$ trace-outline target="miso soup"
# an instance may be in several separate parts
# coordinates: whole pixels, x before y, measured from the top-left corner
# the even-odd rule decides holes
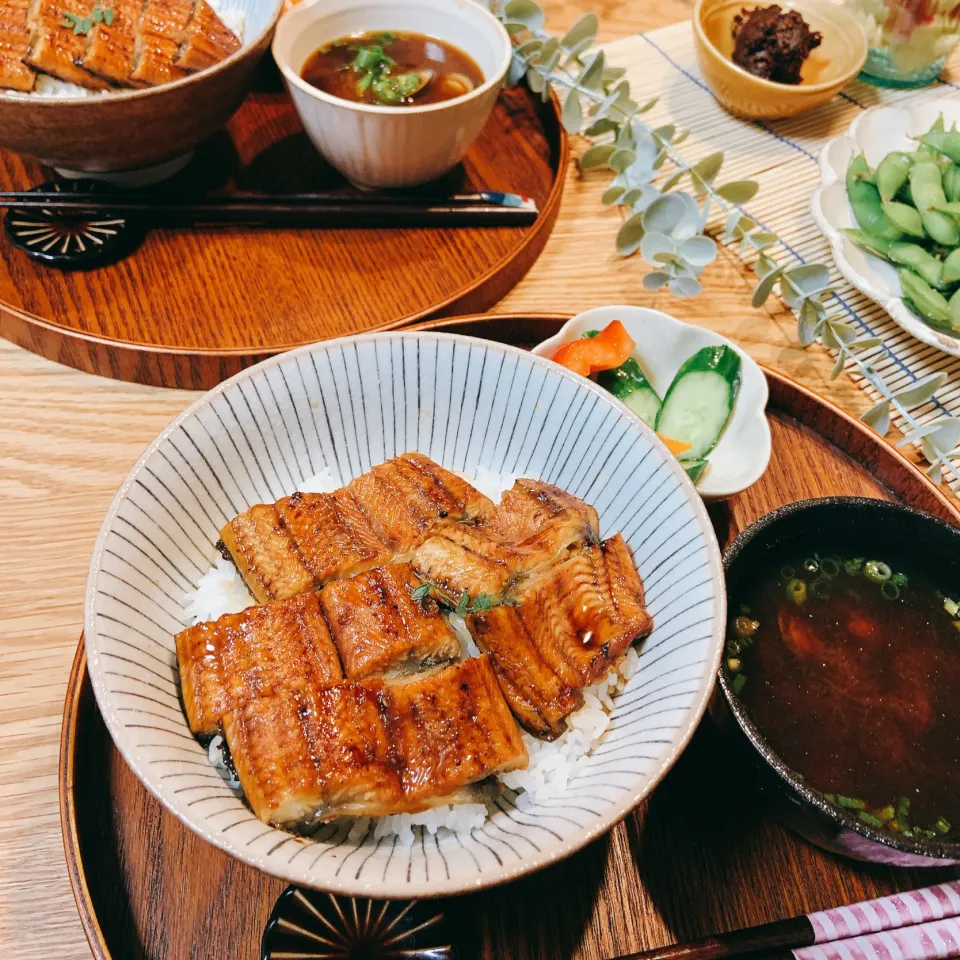
[[[301,72],[303,79],[323,92],[350,101],[389,106],[417,106],[440,102],[465,95],[484,82],[483,73],[473,59],[455,46],[427,35],[416,33],[369,32],[339,39],[320,48],[308,59]]]
[[[821,548],[808,554],[785,554],[741,587],[734,601],[725,657],[726,674],[764,739],[785,763],[831,801],[865,823],[917,838],[960,838],[960,605],[950,597],[950,585],[937,583],[929,574],[892,556],[853,556],[849,550]],[[960,595],[960,584],[951,584],[954,596]]]

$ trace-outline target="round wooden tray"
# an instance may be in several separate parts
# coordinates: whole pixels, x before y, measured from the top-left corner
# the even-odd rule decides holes
[[[711,723],[704,722],[683,757],[649,799],[606,836],[564,862],[515,883],[438,905],[453,918],[456,958],[602,958],[855,901],[957,876],[957,871],[910,871],[846,862],[807,845],[773,822],[754,793],[739,785]],[[264,924],[284,883],[229,858],[191,833],[145,790],[114,748],[94,702],[81,642],[69,681],[62,733],[60,801],[67,865],[83,924],[97,960],[185,960],[194,956],[257,958]],[[782,375],[768,370],[773,453],[769,470],[751,489],[710,510],[722,545],[763,514],[787,502],[814,496],[853,494],[903,501],[960,524],[960,510],[909,461],[862,424]],[[554,334],[566,317],[466,317],[424,326],[528,346]]]
[[[541,213],[531,226],[445,229],[217,229],[151,231],[135,252],[113,265],[87,271],[64,272],[38,264],[7,242],[0,244],[0,335],[34,352],[88,372],[160,386],[206,389],[254,362],[300,344],[442,316],[483,311],[503,297],[531,267],[546,242],[557,217],[569,152],[555,98],[544,103],[524,86],[503,92],[489,122],[461,166],[430,191],[443,193],[500,190],[534,198]],[[272,62],[265,63],[256,88],[223,132],[204,143],[187,169],[162,189],[181,191],[202,186],[268,193],[332,189],[345,185],[310,146]],[[0,190],[24,189],[48,178],[37,165],[8,152],[0,152]]]

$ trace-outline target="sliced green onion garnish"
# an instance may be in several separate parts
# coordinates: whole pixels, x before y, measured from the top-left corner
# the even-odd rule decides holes
[[[894,820],[896,812],[892,805],[888,805],[876,811],[876,814],[879,819],[885,823]]]
[[[949,598],[944,598],[944,608],[945,610],[951,618],[955,618],[960,611],[960,606],[956,602]]]
[[[811,576],[815,576],[820,570],[820,565],[816,559],[808,558],[803,561],[801,568],[803,572]]]
[[[861,821],[873,827],[883,827],[884,825],[883,821],[867,811],[861,810],[858,815]]]
[[[899,598],[900,594],[900,589],[891,581],[884,581],[881,585],[881,591],[884,597],[889,600],[895,600]]]
[[[786,592],[787,598],[796,604],[801,605],[805,602],[807,594],[807,586],[806,581],[794,578],[789,581],[786,586]]]
[[[870,560],[864,564],[863,571],[865,578],[874,583],[878,584],[886,581],[890,579],[892,575],[892,570],[885,562]]]
[[[741,666],[741,662],[738,658],[732,657],[727,660],[727,666],[730,671],[735,673],[739,671]]]
[[[864,810],[866,806],[865,802],[858,798],[853,798],[837,794],[835,800],[836,804],[847,809]]]
[[[739,695],[745,686],[747,681],[746,676],[742,673],[737,673],[732,682],[732,689],[735,694]]]
[[[942,817],[940,817],[934,824],[934,829],[937,833],[944,834],[949,833],[951,829],[951,823]]]
[[[726,645],[726,652],[733,657],[738,656],[741,651],[741,644],[736,640],[730,640]]]
[[[749,615],[751,612],[751,607],[743,603],[740,607],[741,614],[745,615]]]
[[[833,558],[828,557],[820,561],[820,571],[822,576],[828,579],[832,579],[838,576],[840,572],[840,565],[838,561]]]
[[[819,599],[826,599],[830,594],[829,581],[826,579],[819,579],[810,586],[810,592]]]
[[[861,573],[865,560],[861,557],[848,560],[844,562],[844,569],[847,574],[853,576],[859,575]]]
[[[795,570],[792,566],[788,565],[784,565],[780,571],[781,577],[787,580],[789,580],[795,577]]]
[[[738,616],[734,622],[734,631],[738,637],[742,638],[754,636],[759,628],[760,623],[745,616]]]
[[[891,578],[891,583],[901,589],[905,588],[909,582],[908,578],[903,572],[896,572]]]

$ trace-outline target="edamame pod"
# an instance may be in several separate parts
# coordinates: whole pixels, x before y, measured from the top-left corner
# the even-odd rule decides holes
[[[954,330],[960,330],[960,290],[957,290],[950,299],[948,303],[951,316],[951,325]]]
[[[893,241],[888,246],[888,257],[892,262],[909,268],[917,274],[928,284],[932,287],[940,287],[943,283],[943,267],[941,261],[919,245],[905,241]]]
[[[898,272],[904,298],[908,301],[912,308],[924,319],[936,326],[943,327],[952,327],[952,316],[948,302],[942,295],[933,289],[925,281],[910,270],[902,267]]]
[[[947,199],[949,203],[955,203],[960,201],[960,165],[953,163],[943,172],[942,179],[943,188]]]
[[[949,254],[944,261],[943,266],[942,279],[943,283],[949,285],[960,281],[960,246]]]
[[[876,173],[876,182],[882,201],[891,201],[907,181],[909,170],[914,158],[909,154],[901,152],[892,152],[885,156],[878,166]]]
[[[887,201],[882,203],[883,211],[896,226],[906,234],[920,238],[925,236],[922,218],[920,214],[914,207],[894,201]]]
[[[909,172],[909,182],[916,209],[922,213],[927,210],[938,209],[945,205],[947,201],[943,191],[941,170],[935,162],[927,160],[919,160],[912,165]]]
[[[956,163],[960,163],[960,133],[953,131],[931,131],[921,137],[920,142],[927,147],[936,152],[946,156]]]
[[[942,246],[953,247],[960,244],[960,229],[954,219],[936,209],[932,209],[924,212],[921,217],[924,230],[931,239]]]
[[[890,254],[890,246],[893,241],[870,234],[863,230],[851,228],[841,230],[856,246],[871,254],[892,262]]]
[[[853,159],[848,166],[846,176],[846,187],[848,198],[857,221],[864,230],[871,234],[891,240],[897,240],[902,236],[902,232],[884,213],[878,189],[861,178],[869,169],[866,161],[862,154]]]

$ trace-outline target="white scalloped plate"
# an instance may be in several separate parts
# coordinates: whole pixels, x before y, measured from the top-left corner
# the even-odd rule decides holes
[[[135,465],[112,502],[94,552],[86,596],[85,637],[90,677],[104,721],[124,758],[143,783],[169,810],[204,839],[253,866],[300,885],[375,898],[407,898],[459,893],[501,883],[560,860],[604,832],[644,799],[676,760],[702,717],[719,665],[725,630],[725,591],[719,549],[704,505],[678,462],[640,419],[602,388],[548,361],[514,347],[443,333],[390,333],[331,340],[277,356],[241,373],[206,394],[165,429]],[[474,475],[480,465],[495,473],[542,477],[591,502],[599,511],[602,537],[621,530],[643,578],[656,629],[639,647],[640,667],[620,695],[605,738],[564,794],[520,812],[507,792],[484,825],[465,838],[420,835],[413,847],[402,847],[395,838],[351,835],[348,824],[332,822],[306,841],[261,823],[226,785],[188,729],[179,700],[173,635],[187,624],[182,596],[215,559],[219,527],[250,504],[274,501],[326,467],[340,484],[398,453],[416,449],[452,469]]]
[[[771,454],[771,434],[765,411],[768,398],[767,380],[757,363],[737,344],[711,330],[681,321],[663,312],[643,307],[621,305],[594,308],[577,315],[565,324],[557,334],[535,347],[533,353],[549,358],[564,344],[580,337],[586,330],[602,328],[614,320],[621,321],[637,345],[636,354],[646,375],[657,392],[663,396],[681,365],[695,352],[706,346],[726,345],[739,354],[741,359],[741,385],[732,416],[717,445],[709,455],[709,468],[696,488],[706,503],[728,498],[750,486],[760,478],[768,466]]]
[[[960,99],[943,97],[907,107],[874,107],[858,115],[845,134],[829,140],[824,146],[819,159],[821,184],[812,196],[811,208],[814,218],[829,240],[837,267],[847,281],[886,310],[897,324],[917,339],[954,356],[960,356],[960,338],[950,336],[929,326],[913,314],[903,301],[896,269],[884,261],[861,250],[839,231],[858,226],[846,195],[845,176],[847,165],[852,157],[862,151],[873,168],[892,150],[913,151],[917,145],[910,137],[925,133],[942,113],[948,129],[955,121],[960,127]]]

